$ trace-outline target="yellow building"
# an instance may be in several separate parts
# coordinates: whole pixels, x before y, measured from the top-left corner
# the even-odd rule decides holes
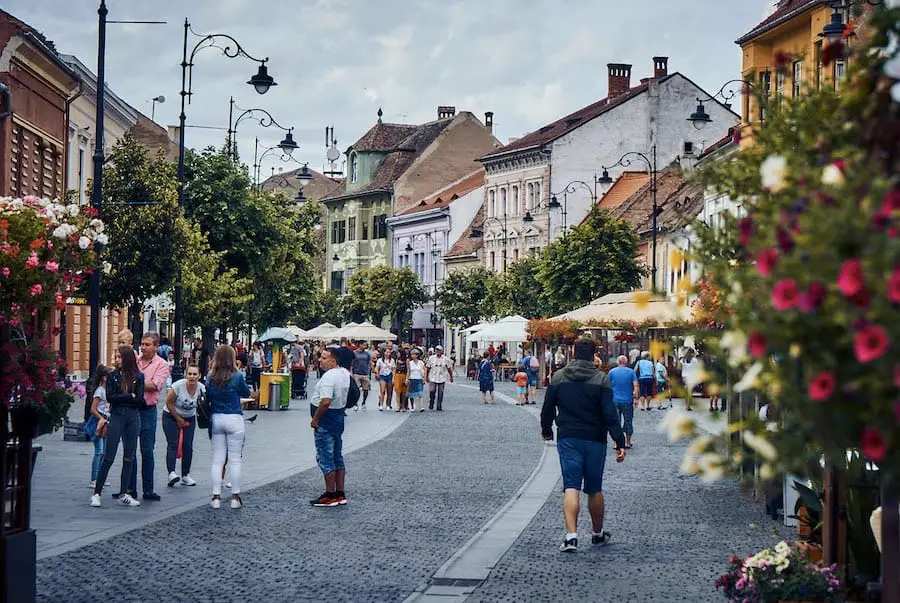
[[[818,89],[825,86],[839,87],[846,68],[846,60],[840,59],[825,67],[822,58],[823,48],[829,44],[821,35],[824,27],[831,22],[833,12],[829,0],[781,0],[773,13],[736,41],[742,50],[742,78],[753,85],[756,92],[764,91],[771,102],[799,96],[808,88]],[[758,125],[765,119],[766,107],[752,94],[743,94],[741,111],[744,143],[750,143],[750,125]],[[850,23],[851,17],[848,10],[840,10],[842,23]],[[775,68],[779,61],[785,65],[781,70]]]

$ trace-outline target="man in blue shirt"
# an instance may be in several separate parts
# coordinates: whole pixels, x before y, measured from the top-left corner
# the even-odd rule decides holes
[[[639,403],[641,411],[652,410],[651,402],[653,397],[654,377],[655,372],[653,363],[650,359],[650,355],[648,351],[643,351],[635,366],[639,388]]]
[[[637,376],[634,370],[628,366],[628,358],[622,355],[617,358],[617,366],[608,372],[613,394],[613,399],[617,412],[619,421],[625,434],[625,448],[629,450],[632,446],[631,441],[633,429],[634,397],[638,382]]]

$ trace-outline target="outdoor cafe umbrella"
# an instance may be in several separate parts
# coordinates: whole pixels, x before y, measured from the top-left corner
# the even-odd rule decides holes
[[[261,343],[271,342],[273,345],[273,365],[277,373],[277,367],[280,367],[281,354],[283,345],[293,343],[299,340],[297,336],[287,328],[281,327],[271,327],[256,339]]]
[[[369,322],[365,322],[358,324],[352,323],[343,327],[331,335],[338,338],[345,338],[353,340],[370,341],[396,340],[397,336],[391,332],[380,328]]]
[[[306,337],[312,340],[317,340],[329,338],[330,334],[338,330],[338,327],[330,323],[325,322],[306,332]]]

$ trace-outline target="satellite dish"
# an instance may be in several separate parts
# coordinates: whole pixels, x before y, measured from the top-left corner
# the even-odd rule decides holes
[[[332,147],[327,150],[326,156],[329,162],[333,162],[340,158],[340,153],[336,147]]]

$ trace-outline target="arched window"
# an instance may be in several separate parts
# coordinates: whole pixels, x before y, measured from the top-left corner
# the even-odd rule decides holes
[[[493,218],[496,214],[495,199],[495,191],[491,190],[488,194],[489,201],[488,204],[488,216]]]
[[[526,210],[532,210],[534,207],[534,183],[527,183],[527,201]]]
[[[350,155],[350,173],[351,183],[356,183],[358,179],[358,157],[355,152]]]
[[[541,183],[537,181],[534,185],[534,198],[531,209],[535,209],[540,203],[542,198]]]
[[[503,187],[500,191],[501,195],[501,206],[503,215],[507,215],[509,212],[507,201],[508,201],[507,196],[507,189]]]
[[[521,207],[519,201],[519,186],[513,186],[511,193],[511,202],[513,206],[514,210],[513,210],[516,215],[519,215]]]

